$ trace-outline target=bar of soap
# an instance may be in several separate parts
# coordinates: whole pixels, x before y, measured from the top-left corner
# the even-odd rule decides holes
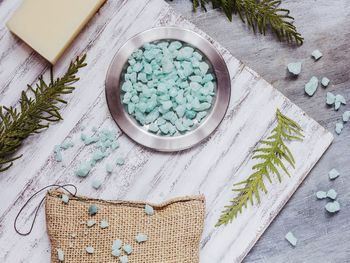
[[[102,5],[107,0],[25,0],[10,19],[7,23],[7,27],[15,34],[51,63],[55,64],[64,51],[70,44],[90,19]]]

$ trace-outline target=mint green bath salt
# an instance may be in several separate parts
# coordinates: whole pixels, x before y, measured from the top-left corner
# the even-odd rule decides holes
[[[215,101],[217,85],[216,79],[212,65],[202,52],[186,43],[174,40],[162,40],[148,43],[133,52],[125,66],[125,71],[122,77],[121,86],[121,99],[126,111],[130,115],[142,126],[149,132],[154,134],[166,136],[174,136],[183,134],[198,127],[203,120],[208,116]]]

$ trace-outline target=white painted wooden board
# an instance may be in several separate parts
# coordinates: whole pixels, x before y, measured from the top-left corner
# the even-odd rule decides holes
[[[88,66],[81,71],[77,90],[67,98],[69,103],[63,110],[64,121],[53,126],[42,134],[31,137],[20,151],[24,153],[24,158],[17,161],[13,168],[0,176],[0,262],[49,262],[50,247],[45,227],[44,213],[42,209],[32,235],[25,237],[17,236],[12,228],[15,215],[30,195],[43,186],[53,183],[73,183],[78,186],[80,194],[109,199],[145,200],[159,202],[175,196],[203,193],[207,200],[207,211],[204,231],[201,244],[201,262],[240,262],[290,197],[330,144],[333,136],[313,120],[253,71],[245,66],[216,42],[173,11],[167,4],[160,0],[110,0],[101,9],[80,35],[55,68],[57,74],[64,72],[65,67],[72,58],[83,52],[88,52]],[[232,80],[232,92],[230,105],[224,121],[211,137],[202,144],[184,152],[169,154],[153,152],[137,145],[120,132],[111,118],[105,101],[104,86],[106,72],[113,56],[121,45],[130,37],[143,30],[160,25],[174,25],[195,30],[207,38],[219,49],[228,65]],[[291,171],[292,177],[269,187],[269,194],[263,196],[263,202],[258,206],[250,207],[231,224],[225,227],[215,228],[215,224],[223,207],[232,196],[231,185],[247,177],[253,163],[249,158],[258,141],[267,135],[275,123],[276,108],[297,121],[305,131],[304,143],[292,142],[290,146],[295,156],[297,164],[296,169]],[[28,47],[8,32],[5,23],[19,4],[21,0],[0,2],[0,105],[13,105],[17,103],[18,96],[27,83],[35,83],[37,75],[47,71],[49,65]],[[99,163],[88,179],[79,179],[72,173],[80,161],[89,157],[94,147],[85,147],[78,141],[82,126],[112,127],[118,130],[121,148],[106,161],[111,161],[118,156],[125,156],[127,160],[125,166],[117,167],[111,176],[105,174],[105,161]],[[68,137],[72,137],[76,143],[75,147],[64,152],[64,167],[53,160],[53,147]],[[96,177],[104,180],[103,186],[97,191],[92,189],[90,181]],[[20,227],[27,227],[30,220],[20,220]],[[32,214],[35,203],[27,209]]]

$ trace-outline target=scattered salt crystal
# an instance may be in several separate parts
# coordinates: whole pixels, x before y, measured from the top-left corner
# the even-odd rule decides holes
[[[322,86],[327,87],[328,86],[330,81],[327,77],[323,77],[321,81]]]
[[[345,96],[343,96],[339,94],[337,94],[335,98],[335,102],[336,101],[342,102],[340,103],[346,105],[346,101],[344,97]]]
[[[59,146],[64,150],[68,150],[66,149],[70,148],[74,146],[74,143],[71,141],[69,140],[64,142]]]
[[[297,62],[293,63],[289,63],[287,67],[288,71],[292,74],[296,76],[300,74],[301,70],[302,64],[301,62]]]
[[[95,225],[96,223],[96,221],[94,220],[88,220],[86,224],[87,224],[88,227],[91,227]]]
[[[329,92],[327,92],[326,97],[326,104],[329,105],[333,105],[335,102],[335,95],[333,93]]]
[[[318,191],[316,194],[317,199],[325,199],[327,197],[327,193],[324,191]]]
[[[145,206],[145,212],[146,214],[151,216],[154,215],[154,208],[151,206],[147,204]]]
[[[328,174],[330,179],[333,180],[337,178],[340,174],[337,170],[333,168],[333,169],[330,170]]]
[[[61,199],[63,203],[68,204],[69,200],[69,196],[65,194],[62,194]]]
[[[98,211],[98,207],[94,204],[93,204],[89,206],[88,211],[90,215],[95,215]]]
[[[101,220],[100,224],[100,228],[103,229],[104,229],[109,227],[109,223],[105,220]]]
[[[122,246],[122,241],[119,239],[118,239],[114,241],[112,246],[112,250],[119,250]]]
[[[332,213],[332,214],[337,212],[340,211],[340,205],[338,201],[334,201],[332,202],[328,202],[325,206],[325,210],[326,208],[327,212]]]
[[[126,244],[122,247],[125,252],[129,255],[132,253],[133,249],[131,245],[127,244]]]
[[[94,248],[92,246],[88,246],[87,248],[86,246],[86,252],[89,254],[93,254],[94,252]]]
[[[147,235],[146,235],[142,233],[138,233],[135,238],[138,243],[139,243],[147,241],[148,238]]]
[[[119,249],[114,249],[116,250],[112,250],[112,256],[117,257],[119,257],[121,254],[121,250]]]
[[[58,260],[61,262],[65,261],[64,260],[64,251],[62,249],[58,248],[57,250],[56,248]]]
[[[119,257],[120,263],[128,263],[128,257],[126,255],[122,255],[124,256]]]
[[[333,189],[329,189],[331,190],[327,191],[327,197],[333,200],[335,200],[337,196],[337,192]]]
[[[61,146],[59,145],[55,145],[54,148],[54,157],[57,162],[61,162],[63,158],[62,159]]]
[[[285,239],[294,247],[295,247],[297,243],[297,239],[293,234],[292,232],[288,232],[285,236]]]
[[[125,161],[125,159],[121,157],[118,157],[116,160],[116,164],[119,165],[124,165]]]
[[[93,166],[93,163],[89,161],[83,161],[85,162],[81,162],[78,168],[75,172],[75,176],[76,175],[80,177],[86,177],[89,173],[91,170]]]
[[[96,180],[93,180],[91,184],[93,188],[97,190],[98,189],[101,187],[102,183],[102,181],[98,179],[94,179]]]
[[[112,164],[108,163],[106,165],[106,169],[107,173],[112,173],[113,172],[113,168]]]
[[[309,80],[309,82],[305,84],[305,94],[306,92],[309,96],[313,96],[316,91],[318,87],[318,78],[314,76]]]
[[[342,116],[343,122],[348,122],[350,119],[350,111],[345,111]]]
[[[338,122],[337,124],[336,122],[335,130],[338,135],[342,132],[344,126],[342,122]]]
[[[320,59],[323,55],[318,49],[317,49],[313,51],[311,55],[314,59],[316,61]]]

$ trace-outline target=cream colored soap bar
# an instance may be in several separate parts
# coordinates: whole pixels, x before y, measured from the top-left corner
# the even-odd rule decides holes
[[[106,0],[24,0],[22,4],[8,22],[7,25],[10,30],[53,64],[57,61],[64,51],[74,39],[84,26]]]

